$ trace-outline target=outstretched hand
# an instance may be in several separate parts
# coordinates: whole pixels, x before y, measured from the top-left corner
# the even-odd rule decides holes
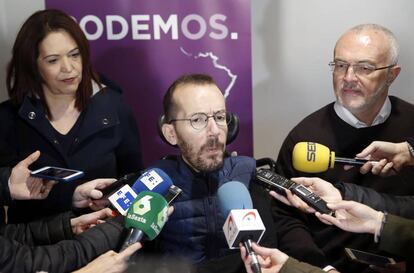
[[[36,151],[23,160],[18,163],[12,170],[9,180],[9,184],[10,194],[13,199],[21,200],[38,199],[42,199],[46,198],[49,194],[56,181],[46,181],[42,179],[31,176],[31,172],[28,167],[37,160],[40,156],[40,152]]]

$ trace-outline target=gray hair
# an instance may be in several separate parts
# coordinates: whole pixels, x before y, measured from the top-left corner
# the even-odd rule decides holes
[[[389,42],[389,56],[391,64],[397,64],[399,56],[399,45],[397,40],[394,34],[388,29],[380,25],[376,24],[361,24],[351,28],[348,32],[353,32],[358,33],[369,30],[379,31],[385,35]]]

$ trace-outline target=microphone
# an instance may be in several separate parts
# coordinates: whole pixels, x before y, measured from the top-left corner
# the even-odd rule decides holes
[[[133,202],[137,195],[139,193],[143,191],[150,191],[155,192],[165,197],[171,191],[176,190],[177,187],[172,184],[172,180],[165,172],[158,168],[151,168],[138,177],[131,187],[128,185],[133,183],[131,183],[131,179],[137,175],[133,174],[126,179],[120,179],[114,183],[123,180],[117,184],[125,183],[119,189],[108,198],[111,204],[120,214],[125,216],[130,206]],[[182,191],[179,189],[180,193]]]
[[[252,241],[259,242],[265,231],[265,227],[257,210],[253,208],[251,197],[246,187],[241,182],[231,181],[220,186],[217,193],[219,205],[221,212],[224,216],[228,215],[223,227],[224,234],[230,249],[238,248],[240,242],[242,242],[246,249],[248,255],[252,257],[251,268],[254,273],[261,273],[261,269],[259,261],[256,254],[251,247]]]
[[[356,166],[360,166],[366,163],[369,160],[346,158],[340,157],[336,157],[334,151],[330,151],[329,148],[321,144],[313,142],[298,142],[294,147],[292,154],[292,161],[294,169],[304,172],[311,173],[318,173],[326,171],[330,168],[334,167],[335,163],[339,164]]]
[[[149,191],[156,192],[164,196],[168,193],[169,189],[173,184],[171,178],[162,170],[158,168],[150,168],[141,175],[132,186],[132,189],[137,193],[144,191]]]
[[[132,244],[141,241],[145,237],[149,240],[153,240],[161,231],[168,218],[168,204],[163,196],[155,192],[145,191],[139,193],[133,204],[129,208],[125,220],[125,227],[129,229],[129,232],[121,248],[121,251],[125,249]]]

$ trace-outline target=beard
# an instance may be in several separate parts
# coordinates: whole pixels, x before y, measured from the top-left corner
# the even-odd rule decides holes
[[[342,88],[340,92],[342,92],[342,89],[351,89],[357,92],[361,92],[361,94],[355,98],[347,101],[347,100],[343,94],[344,98],[337,94],[337,98],[340,104],[350,111],[354,115],[366,112],[372,112],[372,109],[381,102],[383,103],[384,99],[388,93],[388,86],[384,81],[384,84],[378,87],[377,90],[368,97],[363,95],[363,93],[358,89],[357,84],[353,83],[345,83]]]
[[[225,146],[223,142],[219,142],[218,137],[212,137],[207,140],[205,144],[202,145],[198,151],[195,151],[195,148],[191,146],[191,145],[180,140],[177,144],[180,148],[184,159],[190,166],[196,170],[203,172],[210,172],[218,170],[222,168],[224,163],[224,150]],[[219,152],[215,154],[205,155],[207,152],[212,149],[218,150]]]

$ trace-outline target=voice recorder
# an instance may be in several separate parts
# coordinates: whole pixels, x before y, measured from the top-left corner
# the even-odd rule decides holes
[[[277,174],[269,170],[265,169],[258,169],[256,175],[257,181],[262,185],[268,189],[272,190],[286,197],[286,193],[285,190],[289,190],[296,195],[307,204],[314,209],[319,212],[323,214],[332,214],[332,210],[328,208],[325,201],[321,198],[315,194],[309,189],[304,186]]]

